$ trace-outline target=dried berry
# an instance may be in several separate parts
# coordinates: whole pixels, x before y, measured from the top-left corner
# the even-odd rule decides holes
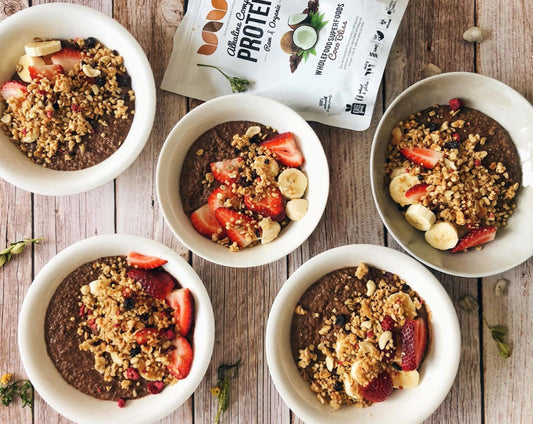
[[[436,123],[434,122],[430,122],[432,123],[429,123],[428,127],[431,132],[437,131],[438,130],[440,126]]]
[[[126,402],[125,399],[121,398],[119,400],[118,398],[117,404],[119,408],[123,408],[124,407]]]
[[[85,46],[87,49],[91,49],[95,47],[97,42],[97,40],[93,37],[87,37],[89,38],[85,39]]]
[[[453,141],[445,143],[445,147],[448,149],[458,149],[460,145],[460,142],[456,141]]]
[[[343,391],[344,387],[343,383],[341,381],[337,380],[335,384],[334,389],[335,391],[339,392]]]
[[[346,324],[347,320],[347,316],[343,314],[340,314],[336,316],[336,324],[342,326],[343,326]]]
[[[454,111],[464,106],[464,102],[460,99],[458,98],[454,98],[449,100],[449,105],[451,110]]]
[[[133,309],[135,306],[135,302],[133,298],[132,297],[128,297],[126,298],[125,298],[123,306],[126,311]]]
[[[94,80],[95,84],[100,87],[104,86],[106,81],[105,77],[101,76],[98,76],[94,78]]]
[[[127,74],[117,74],[116,76],[116,80],[119,87],[129,87],[131,84],[131,79],[129,75]]]
[[[130,349],[130,355],[131,357],[135,357],[137,355],[141,352],[141,350],[140,346],[136,346]]]

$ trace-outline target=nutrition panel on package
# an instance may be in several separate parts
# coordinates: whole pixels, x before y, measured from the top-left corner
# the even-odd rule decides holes
[[[364,0],[343,3],[321,0],[283,2],[279,0],[203,0],[190,3],[186,14],[175,35],[173,52],[162,83],[162,88],[185,96],[206,100],[236,91],[244,91],[272,98],[292,107],[306,119],[355,130],[364,130],[368,128],[387,58],[408,0]],[[231,86],[227,80],[235,77],[248,81],[233,80]]]

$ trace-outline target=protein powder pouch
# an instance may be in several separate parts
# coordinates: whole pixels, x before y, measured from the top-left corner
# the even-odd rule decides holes
[[[409,0],[357,0],[344,3],[322,0],[303,1],[295,0],[196,0],[188,2],[188,10],[175,34],[173,51],[161,87],[166,90],[197,99],[206,100],[242,89],[238,84],[231,86],[225,76],[248,80],[247,92],[272,98],[291,107],[308,120],[355,130],[364,130],[369,127],[377,93],[391,47]]]

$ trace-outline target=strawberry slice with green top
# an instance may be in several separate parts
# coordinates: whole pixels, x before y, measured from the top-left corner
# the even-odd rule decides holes
[[[400,153],[409,160],[428,169],[433,169],[441,158],[444,156],[444,153],[436,150],[424,148],[411,148],[407,149],[403,148],[405,149],[400,149]]]
[[[56,65],[60,65],[63,69],[65,73],[67,73],[73,70],[76,64],[80,63],[81,59],[81,51],[71,48],[64,48],[59,51],[53,54],[50,59],[52,63]]]
[[[414,320],[407,320],[401,331],[401,337],[402,359],[401,366],[403,371],[409,371],[416,370],[419,366],[426,350],[428,339],[428,333],[425,321],[421,317]]]
[[[393,390],[393,384],[392,379],[390,375],[387,371],[383,371],[366,386],[362,389],[361,393],[362,397],[369,401],[376,402],[381,402],[386,400],[391,394]]]
[[[141,285],[145,293],[157,299],[162,300],[171,292],[174,287],[176,282],[172,276],[163,270],[146,270],[137,268],[133,268],[126,273],[131,278],[141,283]]]
[[[426,193],[429,186],[429,184],[421,183],[422,184],[417,184],[406,191],[405,196],[409,199],[414,202],[419,202],[421,199]]]
[[[178,379],[184,379],[189,373],[192,365],[193,357],[193,351],[188,341],[183,337],[179,336],[170,343],[176,348],[170,352],[168,357],[169,361],[169,365],[167,367],[170,373]]]
[[[261,198],[256,194],[255,197],[249,196],[244,196],[244,201],[247,208],[251,211],[259,214],[265,217],[271,217],[272,220],[281,221],[285,218],[285,203],[282,195],[279,189],[274,186],[270,186]]]
[[[236,194],[232,192],[232,190],[226,185],[222,185],[217,188],[209,195],[208,200],[208,204],[210,208],[214,211],[220,207],[226,207],[225,204],[228,200],[231,202],[237,198]]]
[[[215,236],[222,238],[225,233],[224,229],[218,221],[215,216],[214,212],[207,203],[192,213],[190,218],[193,225],[196,230],[202,235],[211,239]]]
[[[241,156],[233,159],[227,159],[220,161],[211,163],[210,167],[214,178],[221,183],[230,186],[234,183],[239,179],[239,170],[242,166],[244,162]]]
[[[46,78],[51,82],[55,81],[57,75],[64,73],[61,65],[54,64],[50,65],[39,65],[29,66],[28,69],[31,78],[34,79]]]
[[[167,296],[166,300],[169,305],[174,311],[174,316],[179,328],[180,334],[185,337],[189,332],[193,321],[194,301],[191,293],[188,288],[182,288],[180,289],[171,291]]]
[[[215,212],[216,219],[225,230],[228,237],[231,241],[236,243],[239,247],[244,248],[254,241],[257,237],[255,233],[256,228],[254,219],[243,213],[226,208],[218,208]]]
[[[278,160],[283,164],[289,167],[298,167],[302,165],[304,161],[303,155],[297,145],[292,132],[286,132],[284,133],[278,134],[260,143],[260,146],[266,148],[271,151]]]
[[[491,241],[495,239],[497,228],[492,226],[486,226],[474,229],[473,229],[463,236],[459,241],[455,247],[451,249],[451,253],[456,253],[472,247],[484,244]]]
[[[6,100],[13,98],[23,98],[27,94],[27,90],[26,85],[19,81],[11,80],[6,82],[1,85],[0,90],[0,95]]]
[[[152,269],[157,268],[167,263],[167,260],[160,258],[152,256],[144,255],[137,252],[131,251],[133,252],[129,252],[126,258],[127,262],[131,266],[136,266],[142,269]]]

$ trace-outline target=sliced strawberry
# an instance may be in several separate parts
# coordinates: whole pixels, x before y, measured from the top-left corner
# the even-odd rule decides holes
[[[304,161],[304,158],[296,143],[292,132],[286,132],[284,133],[278,134],[260,144],[260,145],[269,149],[281,163],[289,167],[298,167],[302,165]]]
[[[193,351],[188,341],[183,337],[179,336],[171,342],[176,349],[172,350],[169,355],[169,360],[168,371],[178,379],[184,379],[189,373],[191,368],[193,357]]]
[[[243,159],[240,157],[232,159],[228,159],[216,162],[210,164],[212,174],[215,179],[223,184],[231,185],[231,184],[236,182],[239,178],[239,169],[243,164]]]
[[[223,226],[218,222],[212,209],[206,204],[192,213],[190,218],[193,225],[198,232],[203,235],[211,239],[213,235],[223,236],[225,232]]]
[[[128,276],[141,283],[142,286],[145,293],[157,299],[162,300],[171,292],[175,285],[175,279],[169,274],[162,270],[147,270],[135,268],[128,271]]]
[[[63,69],[61,65],[54,64],[52,65],[41,65],[29,66],[28,68],[30,76],[33,79],[46,78],[51,81],[55,80],[56,76],[63,73]]]
[[[54,53],[51,57],[51,62],[56,65],[60,65],[66,73],[67,73],[74,69],[75,65],[81,61],[81,51],[71,48],[63,48],[58,52]]]
[[[387,371],[383,371],[366,386],[362,390],[361,395],[366,399],[373,402],[381,402],[386,400],[391,394],[393,390],[393,384],[392,379],[390,375]]]
[[[183,288],[171,291],[167,296],[166,300],[170,307],[174,309],[174,315],[179,328],[181,336],[186,336],[190,330],[193,318],[194,302],[191,292],[188,288]]]
[[[153,269],[161,266],[168,262],[167,260],[157,257],[144,255],[134,251],[128,253],[126,260],[130,266],[136,266],[143,269]]]
[[[474,229],[473,229],[466,234],[460,239],[458,243],[451,251],[451,253],[454,253],[489,242],[495,239],[497,228],[492,226],[486,226]]]
[[[157,329],[155,328],[145,328],[137,331],[135,334],[136,341],[138,345],[142,345],[148,343],[149,340],[152,339],[156,338],[159,333]]]
[[[226,230],[227,235],[231,241],[237,243],[238,246],[242,248],[248,246],[256,238],[255,233],[254,220],[250,217],[240,212],[225,208],[218,208],[215,212],[216,219]]]
[[[449,105],[451,110],[454,111],[464,106],[464,102],[460,99],[458,98],[454,98],[449,100]]]
[[[250,196],[245,196],[244,199],[245,204],[248,209],[265,217],[270,217],[276,221],[282,221],[285,217],[285,203],[282,195],[279,189],[272,185],[260,199],[257,195],[253,198]]]
[[[233,201],[237,197],[227,185],[221,185],[213,191],[210,195],[208,199],[208,204],[212,211],[214,211],[220,207],[225,207],[225,202],[228,200]]]
[[[440,159],[443,157],[444,153],[439,151],[434,150],[425,148],[412,148],[410,149],[400,149],[400,153],[409,160],[424,167],[428,169],[433,169]]]
[[[407,320],[401,331],[402,361],[401,366],[403,371],[410,371],[418,368],[425,353],[428,337],[427,327],[425,322],[421,317],[414,320]]]
[[[429,184],[428,184],[420,183],[422,184],[417,184],[410,188],[405,194],[406,197],[414,202],[416,202],[420,201],[422,197],[426,194]]]
[[[10,98],[21,98],[25,96],[27,92],[26,85],[18,81],[11,80],[2,84],[0,88],[0,95],[6,100]]]

